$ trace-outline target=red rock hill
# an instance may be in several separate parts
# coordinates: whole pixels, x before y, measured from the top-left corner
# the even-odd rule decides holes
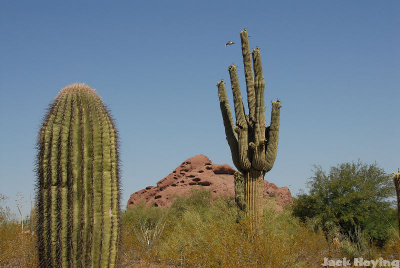
[[[204,188],[210,190],[214,199],[218,196],[230,196],[234,197],[234,180],[233,175],[236,170],[226,164],[221,165],[213,164],[207,156],[203,155],[197,155],[186,160],[170,174],[158,182],[156,186],[149,186],[141,190],[136,192],[131,195],[127,205],[128,209],[143,201],[147,205],[151,205],[161,207],[169,207],[172,203],[175,196],[188,195],[192,189],[199,189]],[[293,203],[293,200],[290,191],[287,187],[278,187],[274,184],[264,180],[264,198],[275,199],[276,209],[281,210],[283,206]]]

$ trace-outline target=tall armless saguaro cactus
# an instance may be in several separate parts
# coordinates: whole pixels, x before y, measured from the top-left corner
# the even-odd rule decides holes
[[[396,172],[398,173],[393,173],[393,179],[395,186],[397,197],[398,216],[399,233],[400,231],[400,171]]]
[[[258,48],[254,49],[252,52],[253,65],[251,61],[247,30],[243,30],[240,34],[247,91],[247,97],[249,113],[248,116],[245,112],[240,90],[236,66],[234,65],[229,66],[229,70],[234,103],[236,122],[236,127],[234,124],[229,105],[223,80],[217,84],[220,104],[225,130],[227,140],[231,150],[233,162],[237,169],[242,173],[244,184],[244,198],[245,208],[248,214],[257,217],[262,213],[263,191],[263,180],[265,173],[272,169],[276,157],[278,144],[280,109],[280,101],[272,101],[272,107],[271,122],[270,126],[266,127],[264,96],[265,81],[262,72],[262,68],[260,52]],[[242,181],[239,179],[240,174],[236,174],[235,181]]]
[[[119,173],[118,164],[117,133],[112,119],[102,101],[93,89],[83,84],[73,84],[62,89],[50,107],[39,134],[38,144],[39,149],[37,166],[38,178],[37,185],[38,219],[37,230],[40,267],[115,267],[117,260],[117,251],[120,227],[119,222]]]

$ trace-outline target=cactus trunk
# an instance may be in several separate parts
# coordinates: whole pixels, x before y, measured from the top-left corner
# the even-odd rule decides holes
[[[117,247],[119,236],[119,173],[118,166],[117,133],[111,117],[103,103],[94,90],[84,84],[75,84],[62,89],[50,107],[39,134],[38,145],[38,160],[37,165],[38,179],[37,184],[38,220],[37,229],[40,267],[116,267]]]
[[[264,177],[264,173],[256,170],[252,170],[244,174],[244,190],[245,196],[244,194],[247,209],[246,212],[248,216],[253,217],[258,220],[262,214],[263,204],[263,183]]]
[[[279,100],[272,102],[271,122],[270,126],[266,127],[264,96],[265,83],[262,71],[261,56],[258,47],[250,53],[247,30],[244,30],[240,33],[242,45],[242,53],[243,59],[247,93],[247,98],[249,114],[245,114],[237,73],[237,69],[235,65],[229,66],[229,71],[232,88],[236,123],[235,127],[225,89],[225,84],[223,80],[217,84],[221,111],[225,129],[226,138],[230,147],[232,156],[233,163],[240,172],[235,177],[235,184],[236,198],[239,208],[246,210],[246,214],[257,218],[262,214],[263,206],[263,180],[265,173],[272,169],[277,153],[279,133],[280,109],[281,105]],[[252,55],[253,64],[250,56]],[[240,196],[244,193],[244,197]]]
[[[398,218],[398,223],[399,233],[400,231],[400,172],[393,174],[393,179],[395,186],[397,198]]]
[[[263,181],[264,173],[256,170],[252,170],[247,172],[243,175],[239,172],[235,172],[234,176],[235,190],[235,201],[238,206],[239,210],[238,216],[238,220],[242,219],[243,212],[248,216],[255,218],[257,220],[262,215],[263,201]]]

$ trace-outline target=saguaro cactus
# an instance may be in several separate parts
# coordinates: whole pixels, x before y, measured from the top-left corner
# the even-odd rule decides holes
[[[119,178],[117,140],[117,134],[113,121],[103,103],[94,90],[83,84],[73,84],[62,89],[51,105],[45,118],[38,137],[37,188],[38,221],[37,228],[39,259],[39,267],[115,267],[117,259],[117,249],[120,229],[119,220]]]
[[[393,173],[393,179],[395,186],[397,197],[398,216],[398,220],[399,230],[400,232],[400,171],[396,172],[398,173]]]
[[[247,30],[244,30],[240,33],[246,83],[249,114],[245,114],[245,111],[242,99],[238,80],[237,69],[235,65],[229,66],[229,71],[234,103],[236,122],[236,127],[234,125],[225,88],[225,84],[223,80],[217,84],[220,104],[225,130],[227,140],[231,151],[233,162],[237,169],[242,173],[244,184],[244,200],[247,213],[256,217],[262,212],[263,192],[263,180],[265,173],[272,169],[277,153],[279,130],[280,109],[281,105],[279,100],[272,102],[272,107],[271,122],[270,126],[266,127],[264,96],[265,81],[262,72],[262,68],[260,52],[258,48],[254,49],[252,52],[253,65],[251,61]]]

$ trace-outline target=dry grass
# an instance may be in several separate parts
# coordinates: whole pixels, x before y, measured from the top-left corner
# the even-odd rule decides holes
[[[29,226],[22,231],[20,225],[16,223],[10,222],[0,224],[0,267],[37,267],[37,257],[36,242],[36,238],[35,234],[31,232]]]

